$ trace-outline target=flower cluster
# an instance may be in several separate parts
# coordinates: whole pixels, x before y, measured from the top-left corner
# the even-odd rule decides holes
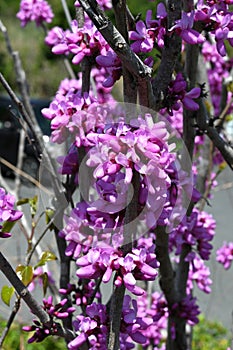
[[[222,56],[226,56],[226,49],[224,41],[227,40],[233,46],[233,23],[231,14],[229,8],[230,3],[226,1],[220,2],[199,0],[196,5],[196,8],[190,12],[182,12],[181,19],[177,20],[175,24],[167,30],[167,13],[163,3],[159,3],[157,7],[157,19],[153,21],[151,11],[148,11],[146,18],[146,24],[141,20],[137,22],[135,31],[131,31],[129,35],[134,42],[131,46],[135,53],[151,52],[156,43],[159,48],[164,47],[164,37],[172,35],[174,33],[182,38],[184,42],[192,45],[204,43],[205,37],[199,32],[204,30],[212,34],[216,40],[218,53]],[[198,30],[195,29],[195,23],[201,22],[201,28]]]
[[[20,11],[16,14],[17,18],[21,21],[21,26],[24,27],[26,26],[28,22],[30,22],[35,21],[36,25],[39,26],[43,24],[43,22],[45,22],[49,23],[53,20],[54,15],[50,6],[47,1],[43,0],[21,0],[20,5]]]
[[[22,217],[23,213],[14,209],[15,200],[14,196],[10,194],[6,194],[5,190],[4,189],[0,187],[0,223],[17,221],[18,220]],[[7,232],[1,230],[2,229],[2,225],[0,225],[0,236],[2,238],[6,238],[11,236],[11,234]]]
[[[88,305],[90,299],[94,300],[95,298],[99,303],[101,298],[101,294],[100,292],[96,290],[96,283],[93,279],[87,283],[87,280],[85,280],[79,279],[77,287],[75,284],[73,284],[69,283],[66,289],[65,288],[59,289],[59,293],[66,296],[70,294],[73,300],[74,300],[76,305],[81,306],[79,305],[84,306]]]
[[[47,337],[50,335],[56,335],[57,332],[60,325],[60,324],[56,323],[56,319],[62,319],[66,318],[75,311],[75,307],[66,307],[67,299],[65,299],[61,300],[58,304],[54,305],[53,302],[53,297],[49,296],[47,300],[43,298],[43,307],[47,312],[50,317],[50,321],[47,325],[45,324],[42,325],[39,321],[35,320],[33,320],[34,325],[30,326],[24,326],[23,329],[24,331],[31,332],[33,331],[34,333],[30,339],[29,338],[28,343],[37,342],[41,342]]]
[[[230,268],[232,263],[233,257],[233,243],[231,242],[227,243],[225,242],[222,247],[217,250],[216,255],[217,255],[216,260],[223,265],[223,266],[226,270]]]
[[[157,269],[158,265],[155,254],[153,252],[153,245],[149,251],[144,248],[133,248],[131,253],[127,253],[124,257],[120,250],[106,248],[108,249],[100,249],[94,248],[90,249],[86,255],[77,259],[76,263],[79,267],[76,273],[78,277],[92,279],[101,278],[104,283],[108,283],[111,278],[114,271],[116,272],[115,277],[115,285],[118,287],[123,284],[131,292],[136,295],[140,295],[144,293],[143,289],[136,285],[136,280],[154,280],[157,275]]]
[[[124,298],[122,313],[121,332],[121,337],[123,341],[125,335],[129,346],[131,345],[128,349],[132,348],[132,342],[132,341],[141,344],[145,344],[147,341],[147,339],[143,332],[146,331],[152,322],[152,319],[148,317],[140,317],[139,315],[138,308],[136,300],[131,300],[130,296],[126,295]]]
[[[77,336],[68,344],[68,349],[72,350],[76,350],[80,348],[80,346],[88,340],[90,350],[100,349],[104,350],[108,347],[106,346],[107,338],[107,328],[108,320],[106,310],[106,306],[101,304],[94,303],[87,306],[86,309],[86,316],[80,315],[77,316],[74,322],[74,328]]]
[[[231,13],[229,9],[229,5],[231,5],[231,1],[226,1],[226,0],[215,2],[217,1],[202,0],[198,0],[197,4],[197,8],[195,12],[195,21],[201,21],[204,30],[214,35],[217,45],[217,50],[221,56],[226,56],[226,49],[224,41],[228,40],[229,44],[233,46],[233,29],[232,31],[233,22]]]
[[[146,345],[153,344],[155,347],[162,343],[167,327],[167,321],[169,316],[169,312],[168,308],[167,303],[163,295],[158,292],[154,292],[150,296],[146,293],[143,295],[138,297],[137,301],[138,309],[138,316],[142,317],[142,318],[147,320],[148,318],[152,321],[145,330],[142,330],[142,334],[146,337]]]
[[[82,145],[85,146],[89,146],[90,144],[86,138],[87,133],[98,128],[104,129],[105,123],[107,123],[113,107],[115,103],[113,98],[109,94],[110,90],[103,88],[101,82],[105,79],[101,71],[96,72],[94,69],[92,77],[97,84],[98,89],[96,92],[98,96],[94,96],[93,92],[81,94],[81,75],[78,81],[75,79],[71,80],[65,79],[61,84],[57,92],[55,97],[48,108],[41,109],[43,116],[51,121],[52,136],[51,137],[53,142],[58,143],[62,143],[69,137],[72,135],[75,140],[75,144],[79,147]],[[108,105],[107,102],[111,102],[111,105]]]
[[[195,111],[199,109],[199,107],[198,103],[193,100],[199,97],[200,97],[201,91],[200,87],[196,87],[192,89],[188,92],[186,91],[187,87],[187,84],[183,77],[181,73],[178,73],[175,79],[170,82],[168,89],[168,94],[166,98],[166,103],[167,109],[169,114],[173,115],[173,110],[179,110],[181,106],[180,101],[186,109]]]
[[[219,116],[222,108],[221,103],[223,86],[227,80],[230,76],[230,73],[232,65],[232,59],[226,58],[221,56],[217,50],[216,44],[206,41],[202,47],[202,54],[207,65],[208,83],[209,83],[211,100],[213,107],[215,116]],[[232,94],[229,90],[226,103],[230,100]]]
[[[195,298],[190,294],[186,296],[181,302],[173,304],[172,309],[172,313],[173,313],[184,319],[186,319],[190,325],[194,325],[198,323],[199,321],[197,317],[200,313],[199,307],[196,304],[196,298]],[[174,336],[175,338],[175,333]]]
[[[132,50],[136,53],[143,53],[151,52],[156,43],[160,49],[164,46],[164,36],[166,32],[166,24],[167,14],[166,9],[163,3],[159,3],[157,7],[157,19],[155,20],[152,19],[152,11],[148,9],[146,16],[146,24],[140,19],[136,24],[136,31],[129,31],[129,38],[134,42],[131,46]]]
[[[75,55],[74,56],[71,63],[75,64],[79,64],[84,58],[84,57],[88,57],[93,60],[105,47],[105,46],[110,47],[100,33],[92,23],[89,19],[86,19],[83,27],[79,28],[77,20],[73,20],[71,24],[72,31],[68,30],[68,29],[64,31],[61,27],[55,27],[50,30],[45,39],[45,43],[52,48],[52,52],[57,55],[65,54],[66,55],[70,53]]]
[[[175,248],[175,254],[178,255],[181,253],[182,245],[186,244],[195,249],[203,260],[208,260],[211,252],[212,246],[209,242],[214,238],[216,224],[215,221],[211,215],[203,211],[202,212],[196,209],[195,208],[190,216],[185,216],[181,223],[171,233],[169,238],[170,244],[171,249]],[[195,256],[195,252],[191,252],[186,258],[187,260],[192,261]]]
[[[204,261],[197,256],[195,256],[190,265],[188,280],[187,285],[187,294],[191,294],[190,293],[193,289],[193,282],[195,282],[200,290],[201,290],[206,293],[210,293],[211,292],[211,288],[210,287],[212,283],[212,279],[211,281],[210,276],[211,275],[210,270],[204,263]]]

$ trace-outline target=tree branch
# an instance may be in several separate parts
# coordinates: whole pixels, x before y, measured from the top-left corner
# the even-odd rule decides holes
[[[121,60],[125,66],[134,76],[139,77],[147,77],[151,76],[152,70],[142,62],[138,56],[132,51],[124,38],[119,32],[116,28],[101,10],[100,10],[95,1],[87,0],[79,0],[80,5],[82,6],[84,10],[105,39]]]
[[[14,287],[18,294],[25,302],[33,314],[36,315],[43,325],[51,328],[53,321],[51,321],[50,317],[44,309],[37,302],[33,297],[26,287],[18,277],[15,272],[2,253],[0,251],[0,269],[11,284]],[[73,333],[70,330],[61,328],[60,324],[57,324],[58,328],[58,332],[56,334],[67,339],[72,340],[74,337]]]
[[[158,110],[163,107],[163,101],[167,91],[168,84],[170,83],[174,69],[181,51],[181,38],[174,34],[165,36],[165,45],[162,51],[161,63],[158,69],[158,72],[155,78],[152,82],[152,86],[154,95],[154,105],[153,109]],[[174,25],[175,21],[181,18],[182,1],[168,0],[167,5],[168,20],[167,29]]]
[[[223,139],[218,132],[215,127],[210,125],[208,116],[206,108],[202,99],[199,103],[199,109],[197,112],[197,125],[200,130],[207,134],[210,139],[213,143],[215,147],[219,150],[222,155],[224,159],[232,170],[233,170],[233,150],[232,146]]]

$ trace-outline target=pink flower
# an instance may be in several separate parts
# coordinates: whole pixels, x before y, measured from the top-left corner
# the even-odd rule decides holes
[[[232,263],[233,257],[233,242],[225,243],[227,242],[225,242],[222,247],[217,250],[216,255],[217,255],[216,260],[223,265],[223,266],[226,270],[230,268]]]
[[[25,27],[29,21],[35,21],[37,26],[39,26],[44,22],[50,23],[51,22],[54,15],[50,6],[45,0],[21,0],[20,5],[20,11],[16,14],[17,18],[21,20],[21,27]]]
[[[0,223],[3,223],[8,221],[11,222],[19,220],[22,217],[23,213],[14,209],[15,200],[14,196],[10,194],[6,194],[5,190],[4,189],[0,187]],[[2,225],[0,225],[0,236],[2,238],[7,238],[11,236],[11,234],[7,232],[1,230],[2,229]]]

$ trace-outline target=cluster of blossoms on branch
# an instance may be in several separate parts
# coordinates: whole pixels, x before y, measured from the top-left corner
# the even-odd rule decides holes
[[[164,349],[164,334],[169,316],[182,317],[192,325],[198,322],[199,309],[192,295],[194,283],[204,292],[209,293],[211,283],[210,272],[203,261],[209,259],[212,248],[211,242],[215,232],[215,222],[212,216],[195,208],[189,217],[182,211],[182,192],[195,204],[200,200],[200,194],[193,187],[193,182],[180,167],[164,121],[155,121],[150,113],[137,113],[133,110],[126,110],[111,97],[112,86],[122,75],[122,62],[89,19],[86,17],[82,28],[75,19],[71,24],[71,30],[54,27],[48,33],[45,40],[54,54],[70,57],[76,66],[87,59],[91,67],[91,86],[89,92],[81,92],[84,71],[75,79],[64,79],[49,107],[42,110],[43,116],[51,121],[52,142],[60,144],[71,140],[68,154],[58,158],[60,174],[73,177],[76,186],[80,186],[81,200],[75,204],[69,216],[65,217],[65,225],[59,234],[67,243],[65,254],[74,261],[78,282],[71,283],[59,291],[61,295],[70,296],[76,306],[86,311],[76,317],[73,324],[75,337],[68,345],[69,349],[76,350],[87,341],[90,349],[107,349],[107,335],[109,331],[109,314],[106,306],[102,304],[102,296],[98,287],[100,283],[108,283],[112,278],[114,288],[125,287],[127,291],[137,296],[137,301],[126,295],[124,299],[121,317],[120,340],[120,349],[126,350],[135,348],[135,342],[145,346],[153,344],[154,349]],[[222,57],[226,55],[225,39],[233,46],[233,22],[229,7],[233,1],[208,1],[198,0],[195,9],[188,13],[182,12],[182,16],[171,28],[167,27],[167,10],[163,3],[158,3],[156,17],[149,9],[145,22],[140,19],[129,33],[131,50],[141,57],[145,64],[153,67],[152,50],[162,51],[167,38],[176,34],[182,38],[184,51],[187,44],[202,44],[202,54],[209,67],[208,71],[210,90],[215,116],[220,113],[222,77],[229,78],[231,62]],[[150,295],[136,282],[141,281],[147,284],[156,279],[160,266],[156,256],[156,236],[155,231],[157,226],[169,227],[169,248],[175,264],[184,244],[191,249],[185,260],[190,263],[186,297],[182,301],[169,305],[162,294],[156,292]],[[183,109],[196,111],[200,108],[197,101],[203,90],[198,86],[190,90],[182,72],[176,72],[168,86],[163,109],[159,112],[181,135],[183,131],[182,119]],[[39,24],[52,21],[52,13],[46,1],[34,0],[23,0],[17,16],[24,27],[30,20]],[[135,213],[134,232],[126,235],[129,226],[124,222],[131,185],[138,176],[138,205]],[[66,300],[54,306],[50,296],[44,303],[44,308],[53,319],[68,317],[76,308],[63,308]],[[34,325],[24,329],[35,332],[30,341],[40,341],[52,333],[56,333],[56,323],[51,330],[36,321]],[[226,268],[230,268],[233,252],[231,244],[225,244],[217,253],[217,259]],[[89,193],[84,190],[80,174],[85,170],[91,176],[87,185]],[[10,221],[21,214],[8,210],[0,215]],[[112,8],[110,1],[99,0],[98,3],[103,10]],[[195,153],[196,158],[204,139],[203,135],[197,138]],[[131,242],[131,248],[126,252],[123,246]],[[146,223],[138,235],[139,224]],[[217,165],[223,160],[216,160]],[[77,0],[75,6],[80,7]],[[84,149],[85,157],[81,157]]]

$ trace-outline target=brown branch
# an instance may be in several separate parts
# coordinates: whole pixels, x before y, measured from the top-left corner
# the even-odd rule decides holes
[[[126,4],[126,0],[113,0],[112,2],[114,10],[116,23],[116,27],[119,32],[123,37],[128,45],[129,42],[128,37],[127,8]],[[128,103],[132,103],[135,104],[137,99],[137,87],[135,78],[129,71],[125,65],[124,61],[122,64],[123,82],[123,92],[124,102]]]
[[[155,78],[152,82],[152,86],[154,95],[154,105],[153,109],[158,110],[163,107],[163,101],[166,95],[167,88],[172,78],[172,75],[179,56],[181,52],[181,38],[174,34],[165,36],[165,45],[162,51],[161,63],[158,69],[158,72]],[[168,20],[167,29],[171,28],[174,25],[175,21],[181,18],[182,1],[168,0],[167,5]]]
[[[109,317],[110,319],[110,327],[108,343],[108,350],[119,350],[120,346],[120,342],[119,338],[123,303],[125,291],[125,287],[123,283],[120,287],[115,287],[112,295],[110,301]],[[134,188],[134,192],[133,197],[130,202],[126,209],[124,221],[124,236],[125,244],[121,247],[124,256],[132,250],[133,243],[134,239],[134,234],[137,228],[135,226],[134,220],[137,215],[138,209],[138,199],[140,174],[135,171],[134,170],[133,175],[132,184]]]
[[[155,231],[156,235],[156,257],[160,264],[159,268],[160,274],[160,286],[170,307],[177,301],[176,298],[174,278],[175,276],[169,254],[169,235],[163,226],[158,226]]]

